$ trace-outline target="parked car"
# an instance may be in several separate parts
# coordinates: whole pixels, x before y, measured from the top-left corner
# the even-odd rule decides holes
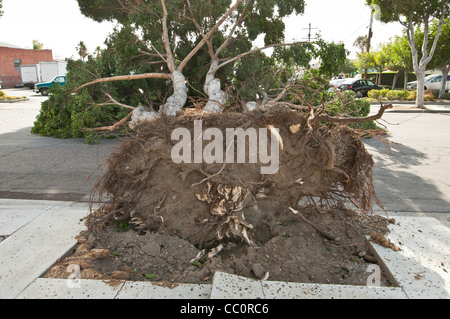
[[[341,84],[347,80],[349,80],[344,78],[345,79],[337,79],[330,81],[330,88],[329,92],[330,91],[338,89]]]
[[[356,93],[357,97],[367,97],[369,91],[374,90],[379,90],[383,89],[383,88],[377,85],[376,85],[371,81],[367,79],[349,79],[340,84],[339,89],[340,91],[349,90],[353,91]]]
[[[443,78],[442,74],[433,74],[435,75],[430,75],[426,77],[425,76],[425,81],[424,88],[427,90],[435,90],[437,91],[441,89],[442,82],[442,78]],[[407,89],[413,90],[417,89],[417,81],[415,81],[407,83]],[[450,90],[450,75],[448,75],[447,78],[446,91]]]
[[[66,76],[57,76],[50,81],[51,82],[38,83],[36,84],[34,90],[34,92],[39,93],[43,96],[47,96],[48,94],[48,90],[52,87],[57,83],[61,86],[65,85],[66,83]]]

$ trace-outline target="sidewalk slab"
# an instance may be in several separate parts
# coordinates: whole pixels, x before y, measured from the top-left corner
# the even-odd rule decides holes
[[[84,279],[69,281],[66,279],[54,279],[38,278],[21,293],[17,297],[17,299],[114,299],[117,295],[123,286],[123,282],[113,285],[103,281],[97,280],[84,280]]]
[[[10,208],[8,209],[0,207],[0,236],[9,236],[51,208],[51,207],[40,209],[24,209],[16,208],[18,209]]]
[[[346,286],[342,285],[309,284],[299,283],[280,282],[270,281],[258,281],[221,272],[216,272],[214,278],[211,299],[308,299],[407,299],[406,295],[401,288],[391,287]]]
[[[126,282],[115,299],[193,299],[209,299],[211,293],[212,285],[177,284],[142,282]]]
[[[198,299],[209,299],[212,287],[212,285],[177,284],[142,282],[108,281],[77,279],[68,279],[38,278],[21,293],[18,295],[17,299],[189,299],[193,300]]]
[[[399,253],[375,244],[372,246],[379,259],[384,263],[384,267],[402,288],[409,298],[414,299],[450,299],[450,232],[447,227],[434,218],[426,217],[396,217],[396,224],[389,227],[391,232],[387,237],[392,242],[402,249]]]
[[[262,282],[239,276],[221,272],[215,272],[213,279],[213,284],[210,299],[265,299]]]
[[[0,285],[2,288],[0,291],[0,299],[16,298],[26,287],[39,277],[59,259],[66,255],[70,250],[74,248],[77,242],[75,238],[85,227],[81,219],[87,215],[88,211],[86,208],[82,209],[71,209],[69,205],[54,207],[46,211],[32,221],[15,232],[9,237],[0,243]]]

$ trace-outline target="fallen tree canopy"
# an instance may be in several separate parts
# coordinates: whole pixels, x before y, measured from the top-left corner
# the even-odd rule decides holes
[[[137,135],[124,143],[108,160],[106,173],[94,188],[93,196],[107,196],[111,200],[89,217],[87,223],[92,231],[102,229],[108,222],[128,221],[139,231],[159,231],[178,236],[199,247],[208,248],[231,240],[244,241],[250,246],[263,240],[266,229],[265,223],[273,213],[298,207],[300,201],[305,200],[318,209],[330,209],[351,202],[363,212],[369,212],[377,201],[372,182],[372,169],[374,162],[355,131],[343,125],[325,126],[322,121],[330,121],[330,116],[317,114],[312,107],[309,113],[300,112],[284,107],[274,107],[269,109],[245,113],[214,114],[189,110],[178,116],[161,116],[140,126],[137,130]],[[201,121],[202,129],[215,128],[226,134],[227,129],[246,129],[279,128],[278,142],[279,146],[279,168],[275,174],[267,175],[261,174],[261,168],[268,165],[259,159],[256,163],[250,162],[248,142],[246,160],[239,164],[226,161],[210,164],[200,161],[196,163],[175,163],[171,152],[178,141],[171,140],[173,131],[178,128],[186,128],[190,133],[190,144],[194,145],[195,121]],[[389,106],[383,106],[378,114],[367,119],[373,120],[380,117]],[[225,154],[230,146],[224,138],[223,149]],[[237,151],[238,146],[233,144],[233,148]],[[203,141],[203,147],[207,146],[207,142]]]

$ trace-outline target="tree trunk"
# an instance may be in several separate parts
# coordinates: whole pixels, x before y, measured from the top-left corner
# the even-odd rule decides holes
[[[397,72],[394,77],[392,86],[392,90],[395,90],[398,78],[401,72],[401,70]]]
[[[439,99],[443,99],[445,96],[446,91],[447,87],[447,78],[450,71],[450,65],[442,69],[442,73],[443,77],[442,78],[442,82],[440,91],[439,95]]]
[[[174,71],[172,74],[172,78],[174,90],[174,94],[167,99],[167,101],[160,111],[164,112],[167,115],[174,116],[180,111],[182,110],[185,105],[187,101],[187,94],[186,81],[184,75],[179,71]]]
[[[207,74],[204,86],[204,91],[208,96],[209,100],[204,108],[204,112],[218,113],[222,113],[225,107],[228,98],[227,93],[221,90],[221,83],[219,79],[215,78],[215,74],[218,68],[219,64],[219,60],[212,60],[210,69]]]
[[[404,71],[404,87],[405,91],[407,89],[407,85],[409,80],[409,75],[410,71],[408,70],[406,71]]]
[[[417,79],[417,90],[416,107],[419,108],[424,108],[424,99],[425,87],[424,89],[425,83],[425,70],[424,68],[420,68],[415,71],[415,72]]]

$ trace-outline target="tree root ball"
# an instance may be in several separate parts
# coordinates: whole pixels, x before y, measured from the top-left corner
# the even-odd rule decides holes
[[[289,212],[290,207],[298,207],[301,200],[320,210],[331,208],[349,201],[356,205],[364,212],[369,212],[375,197],[372,182],[372,169],[374,162],[356,133],[346,126],[331,126],[314,120],[305,113],[283,109],[274,109],[267,111],[255,111],[250,113],[210,114],[191,111],[175,117],[163,116],[139,126],[137,135],[125,142],[108,160],[106,172],[95,187],[93,196],[108,196],[109,200],[102,208],[89,216],[87,223],[92,230],[100,228],[110,221],[126,221],[141,232],[157,231],[181,237],[198,247],[215,247],[220,250],[220,243],[234,241],[244,241],[249,245],[270,240],[267,222],[277,212]],[[201,120],[202,133],[210,128],[219,129],[223,134],[223,153],[231,147],[238,153],[238,143],[227,144],[226,134],[228,130],[241,128],[245,131],[251,129],[257,132],[261,129],[278,129],[276,137],[279,148],[279,163],[277,173],[264,175],[261,169],[268,166],[258,158],[256,162],[251,162],[249,143],[256,142],[247,136],[245,163],[227,161],[209,164],[203,162],[195,163],[195,123]],[[187,129],[191,137],[193,163],[174,163],[172,151],[180,140],[172,140],[172,134],[177,127]],[[202,141],[202,150],[212,143],[211,139]],[[212,250],[210,254],[219,253]]]

